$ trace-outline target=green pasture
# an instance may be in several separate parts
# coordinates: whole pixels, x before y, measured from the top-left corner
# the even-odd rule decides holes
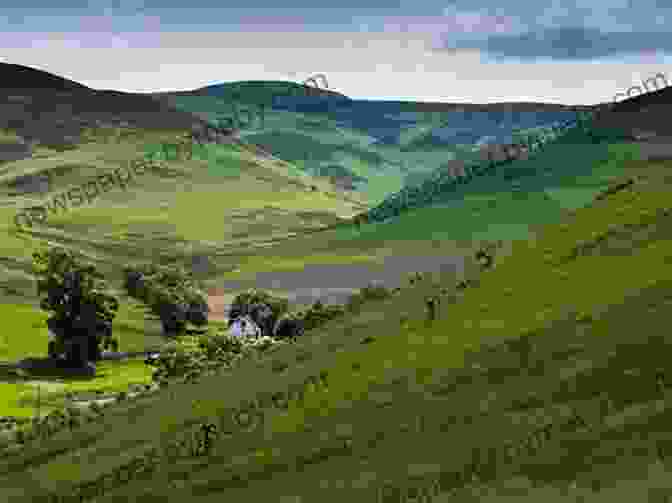
[[[30,417],[46,414],[53,410],[61,410],[68,404],[67,393],[98,392],[106,393],[128,391],[129,386],[135,384],[151,384],[152,369],[144,364],[144,357],[121,361],[105,361],[98,364],[95,378],[80,379],[37,376],[33,379],[14,380],[13,382],[0,382],[0,408],[3,416]]]
[[[594,427],[559,430],[540,454],[520,455],[512,462],[495,461],[499,470],[471,483],[492,487],[514,477],[516,469],[549,488],[574,481],[589,484],[592,476],[606,486],[627,464],[625,460],[614,467],[604,458],[582,459],[603,444],[613,449],[635,445],[633,436],[642,421],[648,421],[653,437],[663,442],[669,411],[653,376],[671,357],[666,338],[672,275],[667,263],[672,252],[669,188],[664,184],[669,165],[629,161],[625,167],[629,173],[637,173],[633,190],[624,190],[564,216],[560,223],[541,227],[533,240],[512,242],[512,251],[497,261],[495,269],[482,274],[477,285],[459,294],[444,280],[410,287],[399,296],[370,306],[351,319],[335,321],[295,346],[283,348],[261,362],[250,362],[230,374],[224,374],[159,395],[135,417],[134,427],[108,430],[83,450],[84,435],[69,439],[68,450],[42,463],[36,460],[29,477],[11,470],[7,461],[0,465],[0,472],[24,489],[39,480],[41,489],[64,487],[76,480],[92,480],[150,446],[184,434],[196,419],[212,420],[254,397],[290,388],[309,376],[327,371],[327,385],[306,390],[300,403],[291,400],[287,411],[265,407],[264,424],[255,432],[233,434],[207,458],[187,458],[165,466],[158,474],[111,490],[101,501],[144,493],[208,502],[243,495],[255,499],[294,495],[331,501],[370,501],[378,484],[430,474],[440,468],[459,469],[469,463],[471,449],[526,438],[540,419],[559,420],[576,407]],[[451,290],[434,324],[423,321],[423,297],[441,287]],[[455,417],[451,429],[412,430],[413,417],[419,413]],[[643,469],[652,458],[643,450],[627,461]],[[377,478],[374,484],[357,483],[364,470]],[[55,440],[39,450],[41,456],[63,444]],[[39,453],[21,453],[12,466]],[[107,420],[123,422],[124,415],[111,412]],[[286,471],[286,465],[301,461],[301,470]],[[344,438],[352,440],[352,448],[343,447]],[[236,480],[254,480],[243,488]],[[360,343],[365,335],[373,337],[368,344]],[[404,457],[392,455],[403,446]],[[418,471],[407,472],[410,462]],[[560,449],[570,450],[560,459]]]
[[[96,377],[89,379],[58,377],[58,373],[43,376],[39,371],[26,373],[24,378],[19,378],[10,372],[0,377],[0,415],[29,416],[33,414],[37,398],[37,385],[43,386],[41,398],[44,412],[63,405],[64,393],[71,391],[122,391],[132,383],[149,383],[151,379],[151,370],[139,360],[107,361],[98,364]],[[26,359],[42,359],[47,358],[48,331],[45,323],[49,315],[35,306],[2,303],[0,307],[0,313],[8,319],[8,327],[0,336],[0,360],[4,362],[16,362]],[[160,347],[164,341],[158,322],[145,319],[143,307],[124,297],[113,323],[113,334],[119,341],[120,351],[129,352],[143,351],[150,347]],[[26,382],[34,383],[29,386]]]
[[[329,241],[336,247],[342,242],[357,241],[364,243],[440,240],[468,241],[472,240],[527,239],[536,226],[555,223],[567,212],[581,207],[588,203],[612,181],[624,175],[628,161],[639,158],[636,146],[616,145],[598,145],[550,146],[536,158],[519,161],[498,171],[479,177],[447,194],[437,203],[402,214],[391,221],[364,225],[360,229],[346,228],[334,230]]]
[[[433,432],[404,437],[395,429],[412,411],[478,413],[482,399],[497,390],[496,409],[503,414],[529,390],[546,404],[588,401],[587,390],[597,390],[634,403],[653,403],[648,394],[632,398],[620,378],[630,364],[646,374],[646,360],[662,367],[669,358],[663,339],[672,277],[667,263],[672,252],[668,164],[637,161],[637,148],[629,145],[550,146],[538,156],[469,183],[437,204],[406,213],[390,222],[306,233],[320,223],[355,214],[355,206],[321,191],[308,192],[278,181],[299,178],[286,167],[267,161],[254,162],[248,151],[216,145],[192,161],[169,163],[169,171],[147,174],[130,189],[101,195],[94,204],[49,217],[49,228],[25,236],[12,232],[14,210],[34,199],[10,195],[5,183],[18,175],[48,169],[49,164],[13,164],[0,172],[6,205],[0,208],[7,225],[0,230],[0,283],[22,270],[38,245],[63,242],[118,265],[160,253],[187,254],[191,243],[219,253],[217,264],[234,268],[224,278],[247,278],[260,271],[299,270],[306,264],[377,262],[386,254],[404,251],[454,253],[461,243],[500,239],[511,242],[512,252],[498,259],[496,269],[483,274],[478,286],[458,294],[452,277],[442,276],[406,290],[393,299],[366,306],[362,313],[332,323],[295,346],[282,349],[262,362],[248,363],[234,373],[211,378],[171,396],[160,392],[129,427],[121,409],[105,419],[118,427],[96,433],[92,444],[79,435],[64,449],[55,441],[0,465],[0,497],[10,495],[10,482],[45,488],[96,477],[148,446],[180,434],[190,420],[214,417],[265,391],[282,391],[320,370],[329,371],[328,389],[310,389],[300,406],[293,402],[285,412],[269,411],[261,433],[236,435],[205,464],[193,459],[167,467],[161,474],[110,493],[124,499],[148,489],[157,494],[206,501],[237,496],[273,501],[269,496],[298,494],[326,500],[320,481],[331,485],[334,500],[374,497],[365,487],[337,487],[338,473],[354,484],[367,468],[316,446],[326,438],[340,438],[339,424],[362,424],[354,435],[363,458],[376,459],[375,472],[382,478],[404,480],[407,463],[466,464],[468,448],[435,449],[438,441],[462,445],[465,437],[480,445],[496,441],[497,421],[457,426],[449,434]],[[30,306],[6,303],[0,309],[12,322],[0,338],[0,361],[46,356],[46,314]],[[45,380],[40,403],[45,410],[63,403],[65,391],[121,390],[133,382],[148,382],[150,373],[141,361],[101,362],[94,380]],[[140,307],[125,298],[113,326],[122,351],[139,351],[162,340],[157,322],[146,319]],[[110,167],[130,156],[131,146],[122,144],[96,154],[94,150],[60,154],[58,191],[96,173],[94,161]],[[4,415],[33,415],[37,399],[34,382],[0,381],[0,412]],[[536,375],[522,371],[520,362],[505,352],[488,360],[488,348],[523,338],[548,357]],[[611,351],[621,355],[628,343],[633,360],[610,363],[609,374],[586,375],[580,387],[556,396],[557,376],[599,367]],[[399,181],[352,157],[352,170],[368,177],[381,196]],[[465,386],[432,405],[421,397],[422,386],[442,386],[458,374]],[[438,321],[428,325],[424,320],[424,296],[438,293],[440,286],[449,290]],[[474,355],[508,370],[487,383],[470,365]],[[636,178],[635,186],[594,204],[595,196],[608,185],[629,176]],[[281,467],[309,454],[312,447],[317,460],[304,466],[301,479],[283,473]],[[553,361],[553,354],[562,352],[568,338],[589,348],[577,358]],[[376,425],[390,434],[378,450],[361,444]],[[515,436],[525,428],[501,421],[502,437]],[[235,487],[235,476],[257,480],[243,492]],[[31,466],[30,479],[12,469],[25,460]],[[634,335],[651,342],[651,350],[638,350]],[[574,454],[557,472],[581,465]],[[374,404],[395,398],[387,413]],[[280,241],[267,247],[255,247],[272,236]],[[77,157],[77,169],[61,168]],[[404,459],[394,455],[403,445]],[[529,468],[528,477],[542,477]],[[368,335],[374,343],[361,344]]]
[[[0,310],[10,321],[11,327],[7,331],[0,335],[0,361],[16,361],[27,357],[39,358],[47,356],[47,328],[45,323],[49,314],[29,305],[0,304]],[[119,310],[113,323],[114,335],[119,341],[120,351],[135,352],[144,350],[148,347],[156,347],[161,341],[160,331],[158,322],[146,319],[143,306],[122,296]]]

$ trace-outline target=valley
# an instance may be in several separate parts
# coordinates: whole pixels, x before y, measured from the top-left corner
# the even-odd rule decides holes
[[[78,111],[95,102],[97,110],[18,125],[19,115],[0,114],[7,145],[30,140],[31,152],[0,162],[0,286],[8,328],[0,336],[0,415],[20,419],[0,432],[0,501],[218,501],[240,498],[246,501],[401,501],[422,493],[430,501],[500,501],[501,492],[525,493],[528,501],[559,500],[567,494],[606,499],[626,490],[643,502],[652,483],[669,491],[669,308],[671,293],[670,159],[666,141],[635,139],[635,130],[645,128],[660,140],[668,133],[653,105],[670,104],[670,88],[627,100],[583,123],[571,122],[577,108],[531,103],[463,106],[427,103],[367,102],[335,94],[298,103],[276,103],[277,82],[224,84],[186,92],[147,95],[98,91],[0,63],[0,70],[16,88],[0,88],[0,101],[17,95],[26,78],[44,83],[30,106],[52,109],[60,91]],[[147,352],[186,355],[189,336],[167,337],[159,318],[126,291],[124,268],[130,264],[179,266],[189,271],[208,296],[208,334],[225,333],[229,305],[237,295],[254,287],[288,300],[291,310],[307,310],[317,302],[345,305],[373,283],[388,288],[386,296],[367,298],[292,342],[274,341],[229,365],[212,365],[191,381],[154,385]],[[40,308],[31,253],[56,245],[75,251],[101,271],[120,304],[112,325],[122,354],[106,353],[92,377],[69,377],[47,365],[47,313]],[[134,161],[146,165],[143,176],[28,226],[16,226],[15,214]],[[241,104],[269,103],[262,128],[231,135],[219,131],[187,157],[167,157],[163,145],[183,142],[228,112],[233,92]],[[43,438],[30,428],[31,420],[99,396],[98,404],[73,426],[56,428]],[[510,145],[523,130],[531,147],[527,159],[481,159],[477,153],[483,143]],[[66,119],[69,131],[58,138],[37,130]],[[451,159],[474,163],[464,174],[446,170]],[[483,248],[493,249],[493,267],[484,267],[475,254]],[[212,446],[199,444],[204,425],[212,425]],[[565,122],[562,134],[547,136],[545,127]],[[437,303],[436,315],[427,316],[429,299]]]

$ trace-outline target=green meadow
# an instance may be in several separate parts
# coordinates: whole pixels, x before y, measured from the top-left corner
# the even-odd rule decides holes
[[[164,161],[161,166],[133,179],[127,187],[114,186],[88,203],[48,213],[46,224],[17,230],[13,217],[23,208],[49,202],[69,189],[87,183],[102,174],[126,167],[133,159],[152,157],[153,150],[163,142],[176,142],[177,136],[149,132],[100,130],[88,132],[87,141],[74,150],[48,153],[38,158],[2,164],[0,171],[0,217],[5,224],[0,227],[0,286],[4,295],[3,311],[10,319],[11,328],[0,336],[0,362],[47,357],[46,313],[39,310],[31,264],[32,253],[46,246],[60,245],[75,248],[104,272],[121,296],[121,307],[114,322],[115,337],[119,339],[121,351],[136,352],[159,347],[165,342],[158,322],[145,314],[143,308],[121,294],[121,268],[130,262],[189,262],[192,256],[205,255],[215,258],[214,270],[226,275],[248,256],[254,258],[254,248],[285,240],[305,230],[315,230],[341,221],[364,206],[343,199],[318,180],[313,181],[304,174],[287,170],[285,162],[260,159],[247,149],[233,145],[208,146],[209,151],[190,160]],[[43,403],[42,413],[62,404],[65,391],[122,390],[130,383],[148,383],[152,372],[138,359],[125,362],[102,362],[96,380],[64,382],[50,405]],[[1,384],[0,415],[29,416],[36,413],[36,397],[26,398],[36,392],[37,386],[26,388],[21,382],[43,379],[45,386],[58,386],[44,376],[17,377],[10,373]],[[48,193],[18,191],[19,181],[38,175],[49,179]],[[310,184],[323,190],[311,191]]]
[[[360,312],[331,322],[296,342],[192,384],[174,384],[149,397],[107,408],[96,421],[29,446],[0,461],[0,500],[35,501],[44,494],[75,494],[83,484],[95,482],[105,488],[90,501],[262,501],[405,501],[422,494],[426,501],[502,501],[505,495],[516,501],[606,501],[626,494],[636,502],[672,494],[670,481],[669,316],[672,301],[670,163],[640,160],[636,146],[625,144],[550,145],[537,156],[464,185],[438,203],[402,215],[390,222],[319,230],[344,220],[362,208],[332,192],[300,188],[314,180],[252,156],[244,150],[218,146],[210,158],[168,163],[169,170],[147,174],[131,190],[105,193],[96,202],[50,218],[46,228],[19,235],[7,227],[0,242],[8,272],[18,273],[35,246],[53,242],[71,244],[108,267],[111,276],[129,259],[184,260],[196,252],[215,257],[216,269],[208,279],[247,277],[259,271],[299,270],[307,263],[377,262],[387,254],[419,253],[468,254],[482,241],[505,240],[506,248],[496,256],[494,269],[482,272],[470,261],[466,273],[474,282],[458,291],[453,274],[432,274],[388,299],[365,304]],[[30,305],[28,292],[23,306],[8,305],[14,329],[0,338],[3,361],[45,353],[44,315]],[[136,360],[101,365],[95,382],[55,384],[46,403],[58,404],[64,389],[116,389],[149,376]],[[124,352],[146,347],[149,340],[161,340],[155,323],[126,299],[115,323]],[[1,386],[4,407],[24,416],[34,407],[35,393],[26,382]],[[199,457],[168,445],[197,436],[201,422],[218,425],[212,449]],[[134,458],[147,458],[153,448],[152,473],[129,475],[120,480],[108,476]],[[131,145],[114,146],[98,159],[111,165],[131,155]],[[430,322],[425,318],[426,297],[440,296],[439,318]],[[3,181],[36,168],[17,163],[3,171]],[[607,187],[631,178],[631,187],[599,198]],[[27,198],[5,195],[7,216]],[[240,410],[246,410],[248,427],[240,426]],[[82,175],[94,169],[78,168]]]

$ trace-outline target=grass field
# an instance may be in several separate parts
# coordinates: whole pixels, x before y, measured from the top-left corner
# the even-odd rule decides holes
[[[296,237],[240,261],[240,271],[299,267],[314,252],[324,256],[314,260],[342,261],[421,247],[448,251],[479,240],[505,237],[511,247],[477,283],[460,294],[449,276],[437,276],[235,370],[203,379],[197,384],[177,385],[139,402],[108,409],[100,421],[58,435],[0,462],[0,499],[27,501],[49,491],[72,493],[74,486],[103,477],[153,446],[162,460],[158,471],[125,482],[104,481],[105,491],[95,502],[127,501],[133,497],[150,501],[390,501],[432,492],[432,501],[502,501],[506,494],[517,501],[567,501],[567,497],[604,501],[627,493],[636,502],[669,495],[669,340],[667,328],[672,297],[670,163],[636,161],[636,152],[619,145],[555,156],[559,165],[525,179],[525,166],[516,164],[521,191],[511,195],[494,179],[473,182],[465,193],[391,222]],[[191,457],[165,446],[196,434],[200,422],[214,422],[221,429],[207,456]],[[438,321],[424,321],[424,297],[445,288]],[[233,413],[250,400],[257,404],[251,415],[257,426],[242,431]],[[594,201],[606,184],[633,176],[633,187]],[[206,240],[209,226],[181,231],[180,237]],[[293,205],[273,191],[277,206],[294,212],[307,209]],[[285,393],[285,409],[272,406],[271,393]],[[175,214],[175,229],[189,228],[189,219]],[[244,257],[243,246],[229,248],[238,259]],[[180,205],[200,207],[185,194]],[[37,321],[24,311],[21,324]]]
[[[353,212],[356,206],[327,191],[325,184],[297,171],[287,170],[287,163],[264,160],[235,145],[208,146],[207,152],[188,161],[164,161],[162,167],[135,178],[126,189],[116,186],[87,204],[48,214],[47,224],[17,233],[13,218],[21,208],[46,202],[71,188],[93,180],[100,174],[125,166],[130,160],[151,154],[161,142],[175,141],[170,134],[101,130],[88,132],[87,141],[74,150],[16,162],[4,163],[0,170],[0,218],[4,223],[0,228],[0,286],[3,292],[2,312],[12,321],[0,338],[0,360],[7,361],[46,357],[47,342],[46,313],[37,310],[36,288],[31,269],[31,254],[45,246],[62,245],[73,248],[100,267],[116,289],[120,288],[120,268],[132,261],[189,262],[193,255],[216,256],[214,268],[228,271],[234,266],[236,249],[243,258],[260,242],[271,239],[280,240],[299,232],[333,224]],[[141,308],[122,295],[121,309],[114,321],[114,332],[120,343],[120,350],[131,352],[157,347],[165,342],[158,321],[147,318]],[[63,383],[66,389],[86,390],[123,389],[130,382],[147,382],[151,373],[140,363],[102,362],[96,380]],[[34,402],[20,398],[32,391],[11,380],[1,383],[0,415],[27,416],[34,412]],[[48,193],[17,191],[17,181],[36,175],[48,177]],[[306,181],[324,190],[308,192]]]
[[[91,132],[91,142],[67,153],[42,152],[43,157],[0,166],[0,216],[7,224],[0,229],[0,287],[6,293],[0,311],[11,322],[0,338],[0,361],[46,356],[46,314],[36,309],[35,285],[29,269],[31,252],[45,245],[61,244],[77,249],[101,267],[119,289],[119,268],[131,261],[186,262],[198,254],[213,259],[205,284],[216,286],[222,279],[249,279],[259,272],[301,271],[306,264],[378,264],[388,255],[463,255],[481,240],[506,240],[508,249],[474,287],[458,293],[453,274],[437,274],[387,300],[365,306],[362,312],[334,322],[292,346],[282,346],[265,358],[192,385],[176,385],[139,401],[106,409],[100,420],[0,459],[0,501],[35,501],[45,491],[72,492],[70,487],[102,477],[153,446],[164,460],[158,473],[121,483],[108,480],[102,501],[156,500],[343,501],[404,501],[419,491],[438,501],[499,501],[509,485],[516,501],[559,500],[567,490],[602,501],[613,497],[617,485],[645,502],[651,480],[662,496],[670,478],[662,452],[669,452],[667,370],[670,353],[666,337],[672,284],[669,163],[639,162],[637,148],[630,145],[549,146],[539,156],[468,184],[438,203],[403,215],[390,222],[321,231],[364,208],[306,173],[301,164],[262,159],[239,145],[208,146],[191,160],[171,161],[135,180],[126,190],[115,188],[89,204],[50,216],[46,225],[18,234],[12,220],[17,209],[35,204],[154,150],[172,137],[122,131]],[[39,408],[43,413],[64,406],[66,392],[123,391],[132,383],[149,383],[151,371],[138,360],[100,363],[95,379],[0,378],[0,414],[29,417]],[[125,296],[113,328],[123,351],[140,351],[163,343],[159,325]],[[343,157],[356,173],[371,179],[371,201],[397,189],[404,171],[377,173],[368,157],[386,148],[354,149]],[[213,451],[208,456],[170,458],[166,444],[191,436],[206,419],[220,427]],[[49,193],[21,193],[14,182],[24,175],[48,175]],[[341,140],[332,126],[312,120],[313,135],[327,148]],[[258,423],[245,431],[231,421],[238,409],[250,400],[258,404],[249,416]],[[634,187],[593,203],[600,190],[628,176],[636,180]],[[443,290],[439,320],[426,323],[424,299]],[[285,393],[287,408],[274,407],[269,393]],[[477,275],[471,263],[467,275]]]

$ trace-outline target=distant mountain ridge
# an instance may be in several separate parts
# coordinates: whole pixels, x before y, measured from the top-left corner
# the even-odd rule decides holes
[[[37,89],[55,91],[92,91],[94,90],[80,83],[56,75],[46,71],[22,65],[5,63],[0,63],[0,89],[28,90]]]
[[[157,97],[183,110],[194,113],[213,124],[235,122],[241,124],[240,137],[284,160],[293,163],[306,173],[314,175],[339,164],[343,173],[349,171],[353,178],[342,180],[347,184],[353,182],[356,190],[363,192],[373,205],[400,189],[408,182],[421,179],[429,172],[455,157],[465,155],[471,146],[488,138],[488,143],[510,143],[512,130],[531,128],[575,118],[577,111],[593,110],[590,106],[578,106],[527,102],[486,104],[434,103],[352,99],[332,90],[296,83],[272,81],[243,81],[210,85],[190,91],[156,93]],[[325,85],[324,81],[316,78],[316,84]]]
[[[518,128],[528,128],[566,119],[578,111],[593,110],[595,107],[536,103],[532,102],[481,104],[354,100],[343,94],[324,87],[319,78],[314,84],[276,81],[244,81],[210,85],[189,91],[149,93],[128,93],[111,90],[97,90],[41,70],[20,65],[0,64],[0,74],[3,78],[0,96],[0,127],[12,130],[30,142],[50,144],[77,144],[84,129],[105,126],[163,130],[185,130],[213,125],[220,115],[226,115],[233,102],[242,104],[241,109],[254,113],[254,106],[268,107],[268,124],[263,130],[244,131],[239,137],[231,137],[235,143],[248,143],[262,157],[274,157],[290,162],[309,175],[337,168],[357,182],[357,190],[367,191],[373,202],[400,189],[405,182],[443,165],[469,145],[481,142],[510,143],[510,132]]]
[[[0,128],[14,131],[28,141],[49,144],[74,144],[78,142],[84,129],[105,126],[133,127],[160,130],[188,130],[197,126],[208,126],[206,122],[187,112],[178,110],[171,106],[147,95],[109,90],[96,90],[79,83],[38,69],[16,64],[0,63]]]
[[[605,104],[595,108],[596,113],[593,121],[596,127],[605,128],[609,127],[629,130],[635,135],[639,130],[656,136],[668,138],[672,137],[672,123],[669,119],[672,114],[672,85],[662,89],[643,94],[615,103]]]
[[[641,155],[653,154],[663,158],[672,158],[672,149],[666,147],[654,153],[647,143],[655,143],[657,137],[666,140],[668,144],[672,136],[672,129],[667,118],[672,110],[672,87],[667,88],[616,103],[592,107],[584,118],[578,115],[576,120],[566,121],[555,128],[560,135],[550,139],[550,143],[560,140],[562,135],[571,135],[572,140],[581,143],[595,143],[615,141],[639,143],[641,137],[647,138],[640,145]],[[482,160],[463,167],[462,173],[457,176],[451,171],[442,167],[422,180],[417,185],[407,186],[395,193],[391,194],[382,202],[361,215],[362,221],[377,222],[385,221],[408,211],[429,205],[456,190],[458,186],[469,182],[481,175],[490,173],[495,169],[510,169],[511,164],[516,162],[517,156],[507,157],[497,160]]]

